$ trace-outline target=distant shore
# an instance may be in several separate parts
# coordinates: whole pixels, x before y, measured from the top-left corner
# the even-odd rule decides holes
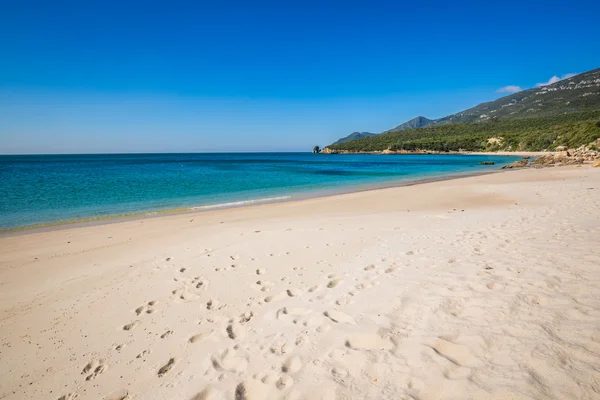
[[[442,155],[446,154],[451,155],[477,155],[500,156],[529,156],[534,157],[551,154],[555,152],[540,152],[520,151],[510,152],[506,151],[496,152],[457,152],[451,151],[447,152],[425,151],[393,151],[389,150],[379,151],[362,151],[356,152],[345,150],[331,150],[326,147],[319,154],[370,154],[393,155]]]

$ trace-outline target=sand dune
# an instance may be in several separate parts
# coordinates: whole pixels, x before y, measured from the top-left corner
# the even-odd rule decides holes
[[[600,399],[600,169],[567,167],[541,170],[526,170],[286,203],[154,218],[0,238],[0,399],[506,399]]]

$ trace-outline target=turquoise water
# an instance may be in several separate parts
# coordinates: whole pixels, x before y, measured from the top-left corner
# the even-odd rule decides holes
[[[173,209],[235,203],[268,198],[285,198],[324,190],[331,191],[350,189],[357,186],[400,183],[404,181],[497,169],[504,164],[514,161],[517,157],[462,155],[332,155],[304,153],[216,153],[212,154],[149,154],[0,156],[0,229],[6,230],[40,224],[49,224],[64,221],[106,217]],[[495,161],[495,166],[481,166],[479,161]]]

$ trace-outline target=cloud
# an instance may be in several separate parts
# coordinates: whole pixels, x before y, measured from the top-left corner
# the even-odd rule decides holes
[[[570,78],[578,74],[574,73],[568,73],[560,77],[559,77],[555,75],[553,76],[546,82],[536,84],[536,87],[541,87],[545,86],[550,85],[559,81]]]
[[[513,85],[509,85],[504,87],[503,87],[496,90],[497,93],[515,93],[519,92],[523,90],[520,86]]]

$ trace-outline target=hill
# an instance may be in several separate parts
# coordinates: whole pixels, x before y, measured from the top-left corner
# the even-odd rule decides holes
[[[493,119],[504,120],[549,116],[568,113],[573,113],[600,109],[600,68],[598,68],[555,83],[550,85],[529,89],[510,95],[501,98],[491,102],[482,103],[470,109],[435,120],[433,124],[485,122]]]
[[[368,137],[377,135],[377,134],[366,132],[354,132],[349,135],[340,139],[333,143],[333,145],[340,144]]]
[[[418,117],[381,134],[366,139],[362,138],[356,143],[348,141],[328,146],[330,150],[367,151],[382,151],[392,147],[396,149],[411,150],[421,150],[460,149],[472,151],[494,148],[505,150],[542,150],[560,145],[560,141],[564,139],[573,143],[577,142],[576,138],[586,138],[590,135],[581,135],[580,129],[589,125],[588,133],[595,131],[595,119],[600,118],[600,85],[600,68],[545,86],[526,90],[489,102],[483,103],[464,111],[434,120]],[[541,134],[545,139],[535,140],[532,135]],[[494,139],[489,144],[480,141]],[[564,135],[559,135],[560,128],[564,130]],[[549,137],[554,137],[553,141],[547,142]]]
[[[387,131],[383,132],[383,133],[403,131],[404,130],[416,129],[428,126],[435,124],[437,120],[431,120],[423,116],[419,116],[399,125]]]
[[[467,124],[446,124],[405,131],[391,132],[338,145],[328,146],[329,151],[367,152],[388,150],[413,152],[434,151],[444,152],[451,151],[534,151],[553,150],[558,146],[577,147],[593,142],[600,137],[600,110],[580,113],[574,113],[543,117],[508,120],[489,121]]]

